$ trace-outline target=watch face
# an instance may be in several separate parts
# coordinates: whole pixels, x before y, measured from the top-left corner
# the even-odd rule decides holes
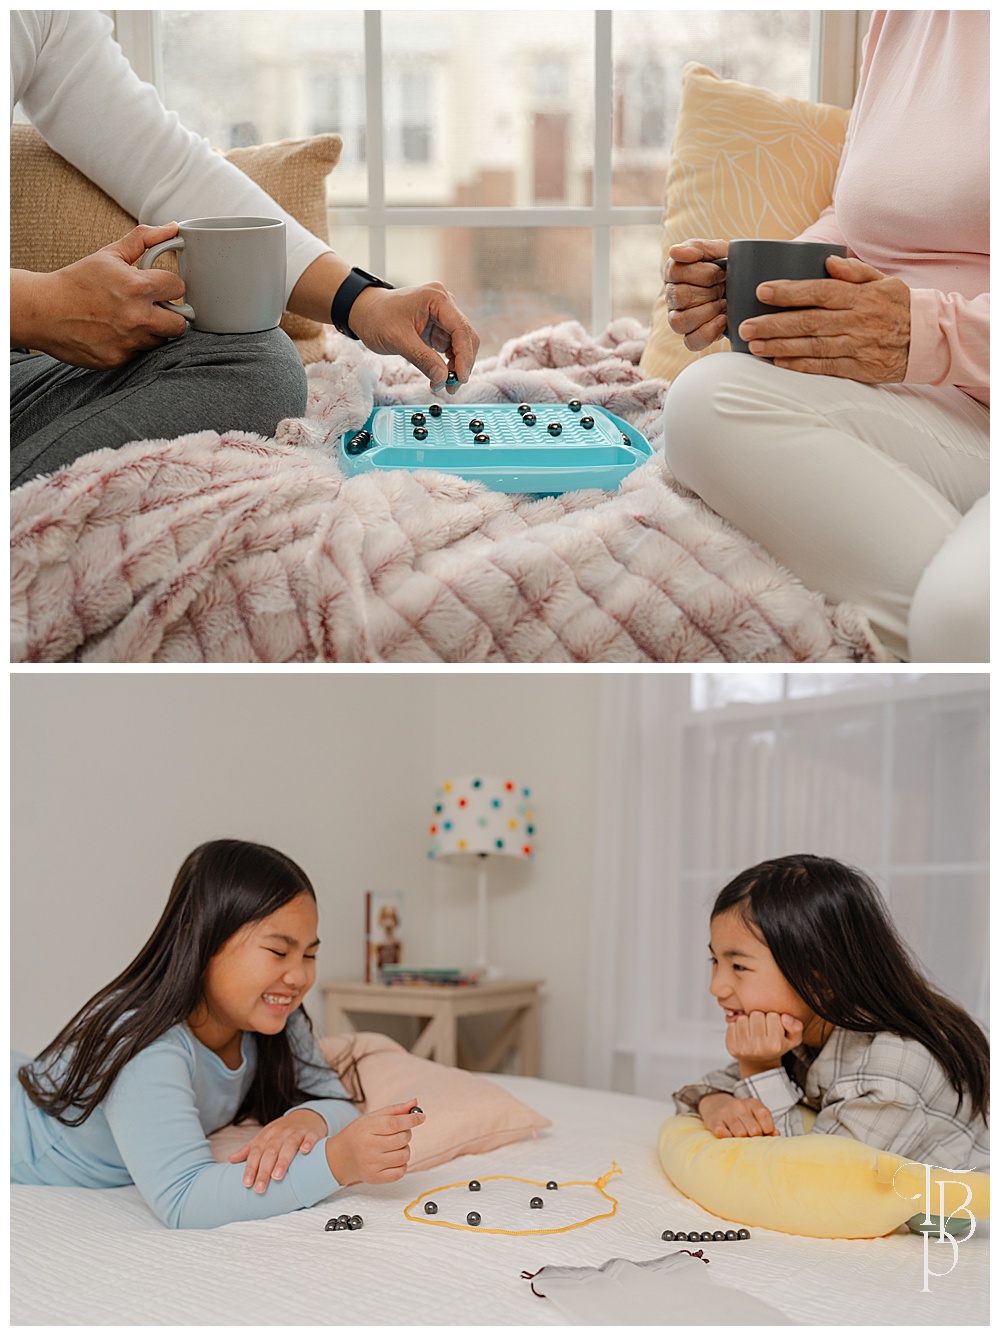
[[[389,288],[392,286],[379,277],[361,269],[360,267],[354,266],[352,272],[370,283],[382,287]]]

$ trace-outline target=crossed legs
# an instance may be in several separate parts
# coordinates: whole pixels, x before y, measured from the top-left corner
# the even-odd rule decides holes
[[[849,600],[864,609],[885,646],[903,660],[988,662],[988,563],[989,411],[957,388],[901,385],[870,386],[839,378],[809,375],[778,368],[741,353],[718,353],[689,365],[670,388],[665,404],[665,452],[677,480],[765,548],[808,586],[836,601]]]
[[[258,333],[226,336],[191,331],[108,372],[71,367],[45,354],[11,351],[11,487],[16,487],[40,474],[53,472],[84,454],[105,447],[117,447],[134,440],[167,439],[198,430],[245,430],[270,437],[282,419],[305,413],[308,382],[294,343],[279,328]]]

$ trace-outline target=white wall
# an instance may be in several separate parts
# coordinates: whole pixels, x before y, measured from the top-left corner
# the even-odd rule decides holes
[[[538,835],[536,860],[491,869],[489,955],[510,976],[546,979],[542,1045],[543,1076],[582,1084],[586,945],[596,791],[597,674],[506,673],[491,674],[307,673],[47,673],[11,677],[11,1044],[30,1053],[41,1048],[80,1005],[129,961],[153,928],[181,860],[200,841],[225,835],[254,839],[281,848],[304,866],[318,890],[321,941],[319,978],[361,977],[363,894],[367,888],[406,892],[406,946],[411,961],[467,963],[475,951],[475,895],[472,875],[428,861],[425,841],[435,787],[450,774],[505,771],[534,790]],[[319,1029],[323,1015],[318,991],[307,1002]]]

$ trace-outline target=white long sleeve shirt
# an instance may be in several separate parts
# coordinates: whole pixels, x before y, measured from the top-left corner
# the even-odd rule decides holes
[[[96,10],[11,12],[10,16],[11,116],[17,103],[48,144],[141,223],[157,225],[199,216],[264,216],[285,219],[287,246],[286,300],[306,267],[331,248],[304,228],[240,170],[213,151],[208,141],[182,127],[177,114],[166,110],[154,88],[137,77],[114,39],[111,18]]]

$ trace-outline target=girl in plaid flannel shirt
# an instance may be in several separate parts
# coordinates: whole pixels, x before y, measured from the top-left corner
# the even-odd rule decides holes
[[[984,1168],[988,1159],[989,1050],[986,1036],[969,1014],[925,980],[896,933],[877,888],[864,874],[825,857],[795,855],[764,862],[743,872],[719,893],[711,914],[712,994],[725,1011],[731,1065],[674,1094],[679,1112],[697,1111],[716,1136],[796,1135],[806,1131],[805,1109],[817,1113],[811,1132],[847,1135],[881,1149],[950,1169]]]

